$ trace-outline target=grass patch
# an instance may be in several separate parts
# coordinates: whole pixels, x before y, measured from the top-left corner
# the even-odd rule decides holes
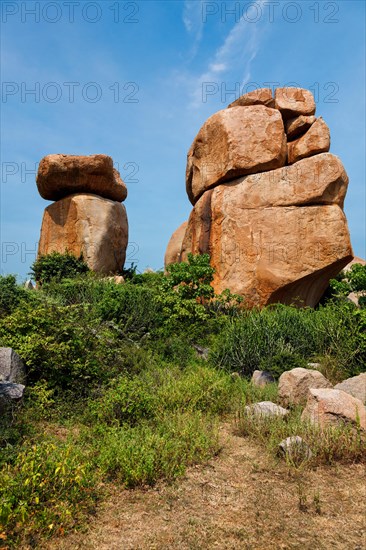
[[[274,456],[278,456],[278,446],[280,442],[288,437],[297,435],[301,437],[311,449],[313,456],[309,459],[300,458],[293,460],[286,455],[289,465],[296,467],[315,466],[322,464],[332,465],[336,462],[345,463],[366,462],[366,436],[360,429],[356,429],[350,426],[344,425],[322,428],[301,419],[302,408],[296,406],[286,418],[277,416],[271,417],[256,417],[249,415],[242,409],[238,413],[236,427],[239,434],[245,437],[249,437],[259,442]]]

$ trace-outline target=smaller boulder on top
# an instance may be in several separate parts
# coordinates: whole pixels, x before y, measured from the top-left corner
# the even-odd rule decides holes
[[[86,156],[69,155],[59,154],[52,154],[43,158],[40,162],[37,177],[37,186],[39,192],[43,199],[56,201],[70,195],[78,193],[88,193],[95,194],[101,197],[120,202],[124,201],[127,196],[127,190],[126,186],[122,180],[118,171],[113,168],[113,161],[111,157],[102,154]]]

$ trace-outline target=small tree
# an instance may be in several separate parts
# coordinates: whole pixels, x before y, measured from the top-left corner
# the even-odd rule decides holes
[[[195,299],[202,303],[214,297],[214,291],[211,285],[215,269],[210,266],[210,256],[206,254],[194,256],[193,254],[188,254],[188,262],[179,263],[168,265],[166,269],[167,275],[164,282],[167,289],[175,289],[182,299]]]
[[[74,278],[79,275],[88,272],[89,268],[81,256],[78,258],[66,251],[65,253],[54,252],[50,254],[39,257],[32,265],[30,274],[40,285],[55,280],[59,281],[65,278]]]

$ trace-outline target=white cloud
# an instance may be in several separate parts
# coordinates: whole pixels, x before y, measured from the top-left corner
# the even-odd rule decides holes
[[[249,81],[251,74],[251,65],[259,50],[260,44],[260,34],[263,29],[262,23],[258,22],[254,23],[241,17],[234,25],[226,36],[221,46],[216,50],[208,64],[207,70],[197,77],[192,79],[192,101],[191,106],[196,107],[202,105],[202,88],[205,83],[216,83],[220,86],[224,79],[228,80],[231,74],[235,74],[235,81],[240,80],[241,87]],[[255,0],[256,5],[263,5],[264,0]],[[238,72],[240,76],[238,80]]]
[[[194,58],[197,52],[202,39],[203,33],[203,27],[202,12],[203,0],[185,0],[183,8],[183,22],[187,32],[193,37],[193,43],[190,51],[188,57],[189,61]]]

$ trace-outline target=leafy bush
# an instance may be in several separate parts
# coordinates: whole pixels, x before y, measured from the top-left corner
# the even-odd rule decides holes
[[[126,423],[134,425],[139,421],[153,417],[156,406],[156,395],[147,388],[142,378],[138,376],[134,378],[123,377],[118,379],[109,389],[104,392],[102,398],[91,402],[88,413],[93,419],[110,425],[120,425]]]
[[[350,292],[366,291],[366,266],[357,263],[352,265],[350,270],[346,272],[342,271],[336,278],[330,280],[329,287],[327,294],[328,298],[336,296],[337,297],[347,296]]]
[[[188,262],[177,263],[168,265],[166,269],[167,275],[164,280],[164,286],[169,289],[175,289],[182,300],[191,299],[197,300],[201,303],[213,297],[214,293],[211,283],[213,280],[214,269],[210,266],[210,258],[208,254],[198,255],[188,254]]]
[[[31,267],[31,274],[39,284],[43,284],[52,280],[55,279],[59,281],[64,278],[71,278],[83,273],[89,272],[89,269],[82,257],[77,258],[73,255],[67,252],[63,254],[56,252],[50,253],[52,254],[42,256],[35,261]]]
[[[30,293],[25,290],[18,285],[16,281],[16,277],[12,275],[8,275],[6,276],[0,276],[0,316],[8,315],[16,309],[22,301],[28,298]]]
[[[365,462],[366,452],[366,439],[361,435],[360,431],[346,425],[322,427],[301,420],[302,409],[298,407],[291,411],[285,422],[280,416],[258,418],[253,415],[248,415],[243,408],[238,417],[238,430],[241,435],[250,437],[263,444],[274,456],[278,455],[278,445],[280,441],[295,434],[299,436],[305,441],[312,451],[312,456],[310,461],[302,456],[302,460],[296,462],[287,455],[287,460],[291,466],[299,467],[304,465],[304,462],[310,462],[314,465],[325,464],[332,464],[336,462],[353,463],[357,461]]]
[[[150,363],[150,354],[126,339],[122,330],[110,323],[103,322],[92,314],[91,306],[78,304],[71,306],[61,306],[49,301],[35,306],[28,304],[0,321],[0,345],[12,347],[24,360],[28,367],[28,380],[30,384],[42,379],[46,380],[51,388],[61,391],[69,389],[80,395],[85,395],[94,387],[106,381],[121,372],[128,371],[137,372]]]

